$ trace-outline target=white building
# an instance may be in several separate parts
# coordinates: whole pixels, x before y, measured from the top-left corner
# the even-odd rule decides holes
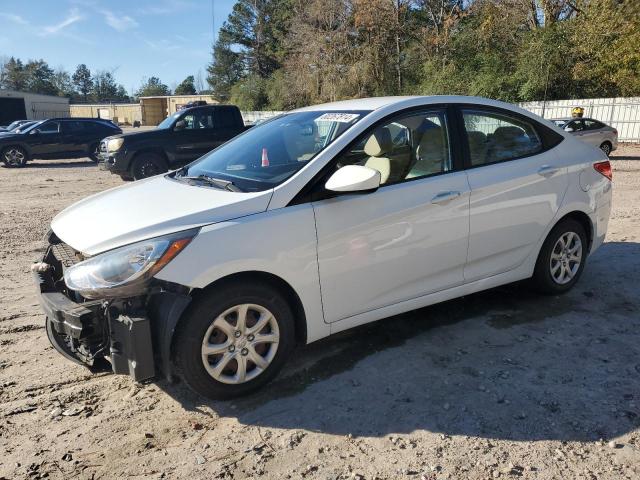
[[[35,120],[57,117],[70,117],[69,98],[8,90],[0,90],[0,124],[5,125],[14,120],[26,119]]]

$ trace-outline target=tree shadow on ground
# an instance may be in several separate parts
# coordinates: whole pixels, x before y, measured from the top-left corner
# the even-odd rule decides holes
[[[640,243],[606,243],[590,260],[583,277],[571,293],[561,296],[543,297],[532,293],[524,283],[501,287],[393,317],[343,333],[299,349],[278,378],[260,392],[232,402],[214,402],[197,397],[181,384],[158,384],[189,410],[201,410],[204,404],[222,416],[236,417],[241,424],[265,427],[312,430],[338,435],[375,436],[423,430],[447,434],[516,440],[570,440],[587,441],[618,436],[640,427],[640,322],[637,283],[640,270]]]

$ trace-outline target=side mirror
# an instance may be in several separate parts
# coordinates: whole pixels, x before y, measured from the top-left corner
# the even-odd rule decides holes
[[[41,133],[39,129],[34,129],[29,132],[30,135],[39,135]]]
[[[565,130],[567,132],[572,132],[575,130],[571,127],[565,127],[564,131]]]
[[[185,129],[187,125],[185,120],[180,120],[178,121],[177,121],[173,129],[177,131]]]
[[[356,165],[347,165],[336,171],[328,180],[325,185],[326,190],[345,193],[352,192],[360,192],[364,193],[374,191],[379,188],[381,180],[381,175],[379,171],[368,167]]]

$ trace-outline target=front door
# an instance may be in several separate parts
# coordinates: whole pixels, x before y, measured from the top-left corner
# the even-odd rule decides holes
[[[32,156],[36,158],[60,158],[66,148],[63,142],[63,134],[61,130],[61,126],[59,121],[47,121],[37,127],[29,132],[28,142]]]
[[[196,159],[208,152],[217,146],[216,137],[216,131],[214,127],[213,109],[203,109],[187,113],[176,122],[177,125],[183,122],[184,128],[174,131],[173,139],[175,142],[176,159],[180,162],[185,163]]]
[[[467,172],[471,190],[469,252],[464,274],[466,283],[508,271],[517,267],[526,259],[555,216],[568,185],[567,169],[562,167],[554,149],[545,150],[538,130],[543,126],[534,126],[535,122],[500,111],[488,109],[462,109],[462,115],[467,138],[470,167]]]
[[[444,110],[430,111],[401,115],[365,134],[337,159],[336,168],[348,164],[361,164],[380,171],[383,184],[374,193],[341,195],[312,202],[316,218],[319,269],[325,321],[333,322],[462,284],[468,244],[468,214],[469,188],[465,171],[456,171],[458,165],[449,143],[450,134]]]

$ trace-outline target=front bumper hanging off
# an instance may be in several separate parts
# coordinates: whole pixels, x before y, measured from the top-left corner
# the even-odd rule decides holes
[[[75,293],[67,290],[62,277],[64,269],[78,262],[77,253],[67,245],[59,243],[49,246],[41,261],[32,268],[33,276],[39,292],[40,303],[49,323],[51,345],[66,357],[70,357],[90,366],[98,358],[106,358],[111,364],[114,373],[130,375],[136,382],[155,376],[154,349],[165,374],[169,375],[170,340],[179,316],[189,302],[190,297],[168,292],[130,299],[102,300],[87,301]],[[148,311],[158,322],[153,333]]]

